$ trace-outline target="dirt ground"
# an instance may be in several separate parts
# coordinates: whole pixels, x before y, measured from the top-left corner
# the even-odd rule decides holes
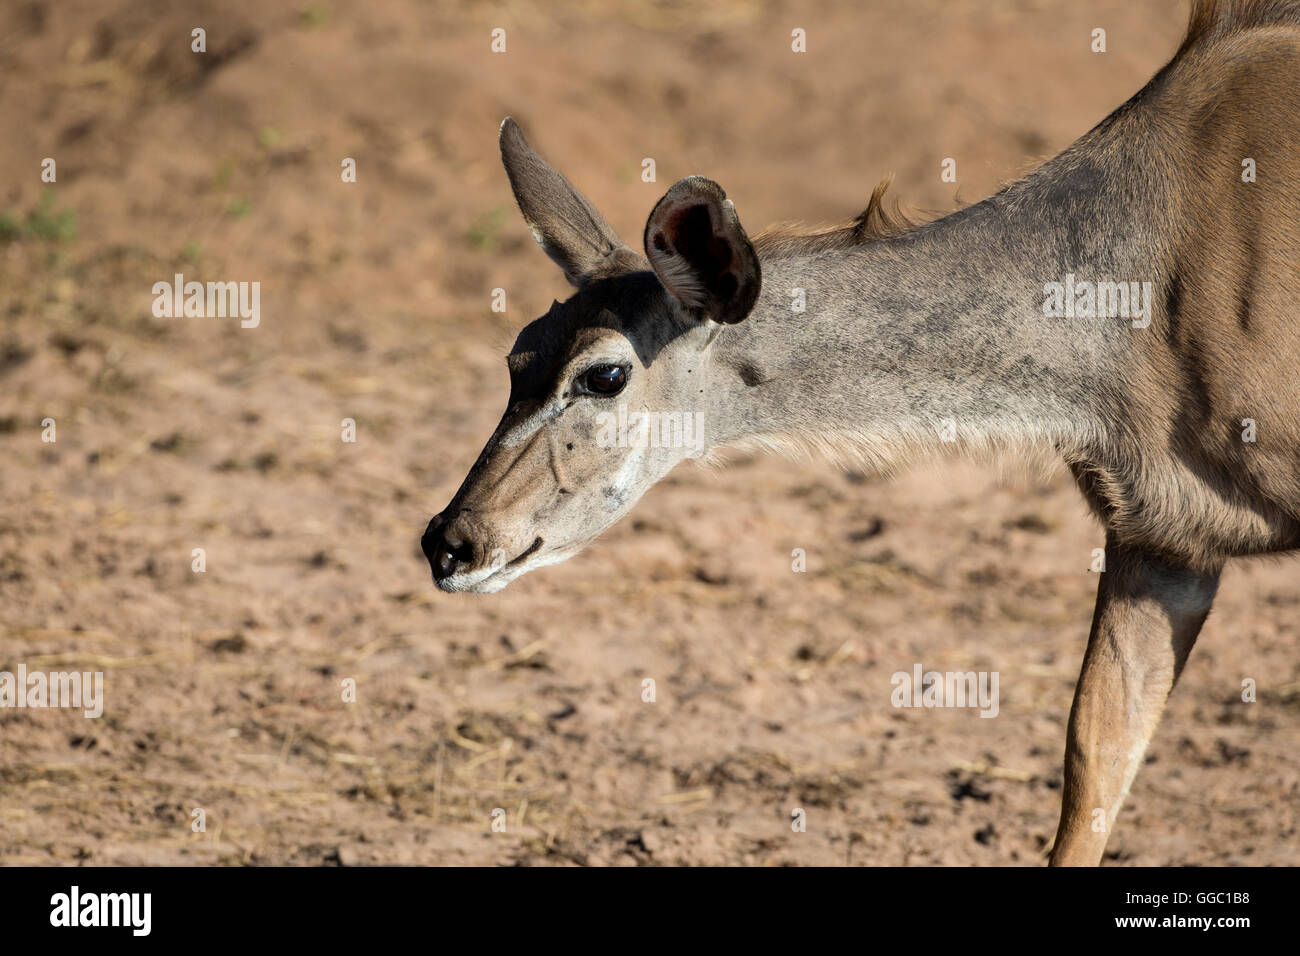
[[[485,597],[437,593],[417,541],[429,517],[447,503],[505,406],[504,352],[522,325],[568,293],[518,217],[496,151],[496,127],[507,113],[635,245],[652,204],[677,177],[702,172],[724,185],[750,232],[774,220],[832,221],[855,214],[887,171],[906,208],[944,212],[980,198],[1070,142],[1140,87],[1178,43],[1183,3],[1063,0],[677,4],[545,3],[13,0],[0,19],[0,670],[103,670],[106,713],[97,721],[63,710],[0,710],[0,863],[79,864],[1041,864],[1056,827],[1065,724],[1097,586],[1088,564],[1103,538],[1065,474],[1013,476],[973,465],[928,467],[885,482],[816,463],[740,457],[719,471],[684,464],[586,554]],[[1278,561],[1233,565],[1112,837],[1108,860],[1125,864],[1299,864],[1300,564]],[[924,668],[1000,672],[1000,714],[892,708],[890,674]],[[187,279],[261,282],[261,321],[154,318],[152,284],[181,272]],[[1108,53],[1088,49],[1095,26],[1108,30]],[[957,159],[957,186],[939,179],[943,158]],[[794,27],[808,31],[808,53],[790,52]],[[489,310],[494,287],[508,290],[507,313]],[[57,183],[40,181],[42,158],[57,160]],[[642,158],[657,160],[657,183],[640,181]],[[792,549],[807,551],[808,573],[791,573]],[[506,29],[507,52],[490,52],[492,28]],[[1242,679],[1258,681],[1258,702],[1241,702]],[[207,53],[190,52],[193,28],[206,29]],[[340,441],[342,419],[356,419],[358,441]],[[356,159],[357,183],[341,182],[343,158]],[[807,833],[791,831],[793,808],[807,811]],[[42,442],[42,419],[55,419],[57,441]],[[642,702],[643,679],[656,680],[657,701]]]

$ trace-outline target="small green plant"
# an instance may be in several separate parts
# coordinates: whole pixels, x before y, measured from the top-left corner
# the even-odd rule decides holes
[[[54,195],[51,190],[43,194],[37,208],[29,213],[27,225],[29,232],[38,238],[59,241],[73,240],[76,236],[76,215],[71,209],[55,210],[54,205]]]
[[[494,246],[498,233],[507,220],[508,210],[503,207],[496,207],[476,219],[467,230],[466,239],[475,248],[486,251]]]
[[[314,29],[322,27],[328,22],[330,14],[328,4],[317,2],[308,4],[299,12],[299,22],[304,29]]]
[[[28,237],[56,242],[69,241],[76,238],[76,216],[74,211],[67,209],[56,209],[53,191],[48,191],[43,194],[36,207],[30,210],[24,219],[20,219],[11,212],[0,213],[0,241],[7,242],[17,241]]]
[[[234,158],[226,157],[220,163],[213,177],[212,186],[213,191],[223,191],[228,188],[237,167],[237,162]]]
[[[239,219],[247,217],[252,211],[252,202],[246,198],[239,198],[231,201],[228,205],[226,211],[231,217]]]

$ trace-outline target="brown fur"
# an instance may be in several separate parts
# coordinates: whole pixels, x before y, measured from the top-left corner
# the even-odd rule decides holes
[[[1141,115],[1117,115],[1121,137],[1152,140],[1144,165],[1161,181],[1153,186],[1170,200],[1156,239],[1170,268],[1152,338],[1134,353],[1125,381],[1125,419],[1114,432],[1127,434],[1129,469],[1089,474],[1084,490],[1112,532],[1200,570],[1216,569],[1227,557],[1284,551],[1300,546],[1300,392],[1297,388],[1300,338],[1294,307],[1300,296],[1300,74],[1300,5],[1272,0],[1203,0],[1193,5],[1188,35],[1170,63],[1136,99],[1146,108]],[[1255,420],[1260,433],[1255,444],[1242,441],[1243,419]],[[1258,182],[1242,183],[1242,159],[1256,160]],[[1157,541],[1149,530],[1158,525],[1179,533]]]
[[[1226,557],[1280,552],[1300,547],[1300,325],[1294,313],[1300,290],[1300,6],[1294,0],[1193,0],[1186,37],[1170,62],[1144,89],[1073,148],[1110,159],[1115,141],[1139,144],[1138,160],[1130,171],[1149,195],[1162,198],[1165,208],[1149,225],[1152,256],[1166,264],[1162,306],[1122,375],[1122,417],[1111,423],[1111,465],[1072,463],[1081,488],[1108,528],[1107,562],[1067,736],[1064,800],[1052,863],[1096,864],[1172,688],[1210,608]],[[1260,433],[1255,444],[1242,441],[1243,418],[1255,420]],[[1241,181],[1243,159],[1257,161],[1257,182]],[[1102,812],[1105,830],[1093,825]]]

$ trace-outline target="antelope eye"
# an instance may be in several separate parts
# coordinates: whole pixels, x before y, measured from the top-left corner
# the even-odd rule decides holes
[[[601,395],[614,395],[622,391],[627,381],[627,370],[623,366],[615,365],[601,365],[593,368],[586,372],[584,378],[585,385],[591,392]]]

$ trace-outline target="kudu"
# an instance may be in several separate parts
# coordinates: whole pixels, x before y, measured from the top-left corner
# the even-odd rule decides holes
[[[571,557],[620,517],[686,454],[673,443],[597,441],[601,421],[616,407],[701,414],[705,450],[733,444],[821,451],[884,471],[931,452],[961,451],[1019,457],[1046,452],[1066,462],[1107,534],[1096,607],[1068,727],[1062,809],[1051,864],[1096,864],[1174,683],[1211,608],[1225,559],[1300,548],[1300,320],[1300,4],[1278,0],[1195,0],[1186,37],[1171,61],[1137,94],[1061,154],[989,199],[922,226],[902,225],[885,214],[878,187],[866,212],[845,226],[804,234],[781,229],[748,239],[730,199],[710,180],[692,176],[673,185],[649,214],[641,256],[621,242],[594,207],[531,149],[510,118],[499,129],[502,157],[525,221],[578,291],[523,329],[508,359],[512,390],[505,416],[448,508],[430,522],[422,542],[441,590],[495,592],[523,573]],[[791,311],[793,290],[805,290],[806,311]]]

